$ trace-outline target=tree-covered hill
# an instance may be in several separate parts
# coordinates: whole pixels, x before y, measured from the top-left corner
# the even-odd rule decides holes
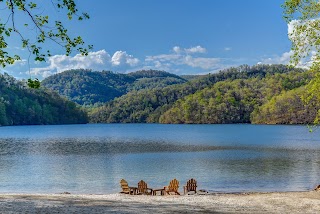
[[[52,124],[64,124],[87,123],[88,121],[87,114],[78,107],[72,102],[60,97],[59,95],[43,88],[37,89],[29,89],[24,82],[17,81],[17,80],[7,74],[0,74],[0,125],[29,125]]]
[[[278,95],[273,97],[267,102],[257,108],[253,111],[251,115],[251,119],[252,123],[259,124],[313,124],[318,115],[317,114],[320,108],[320,102],[315,97],[306,104],[302,99],[307,96],[304,86],[296,89],[288,91],[285,91]]]
[[[224,84],[231,86],[226,87],[226,92],[229,87],[230,91],[239,91],[242,84],[246,84],[245,80],[252,79],[252,81],[262,82],[267,78],[271,79],[269,83],[272,83],[272,78],[287,73],[294,72],[303,79],[308,77],[302,69],[298,69],[290,68],[284,65],[257,65],[252,67],[244,65],[236,68],[230,68],[215,74],[211,74],[200,77],[183,84],[170,86],[160,89],[143,90],[139,91],[133,91],[126,94],[107,103],[103,106],[94,110],[90,115],[91,122],[100,122],[115,123],[122,122],[131,123],[156,122],[154,123],[163,122],[190,123],[199,123],[200,121],[195,118],[189,118],[188,121],[183,120],[179,121],[170,121],[165,116],[169,114],[170,109],[175,108],[179,113],[184,110],[180,108],[186,107],[195,114],[198,109],[191,105],[179,106],[179,102],[184,102],[184,98],[189,101],[189,96],[197,96],[197,92],[201,94],[200,90],[213,87],[217,82],[228,81]],[[275,87],[279,87],[286,90],[292,89],[304,84],[306,80],[294,82],[288,77],[284,77],[283,81],[275,83]],[[228,119],[221,121],[217,121],[214,123],[239,122],[248,122],[250,117],[247,112],[244,120]],[[209,96],[204,98],[205,102],[203,105],[207,105],[210,99],[214,94],[209,93]],[[281,92],[273,93],[271,90],[270,93],[264,92],[267,96],[271,97]],[[219,83],[218,86],[224,87],[223,83]],[[201,103],[204,100],[196,100]],[[235,119],[240,115],[234,115]],[[271,86],[265,89],[270,90]],[[254,96],[254,92],[249,92]],[[261,102],[256,104],[261,106]],[[250,91],[250,87],[246,90]]]
[[[250,123],[252,122],[257,123],[259,118],[262,123],[269,123],[270,118],[276,117],[280,114],[289,121],[282,121],[282,123],[299,123],[301,113],[296,109],[296,118],[286,116],[285,109],[290,110],[289,105],[293,110],[295,105],[302,107],[301,101],[295,104],[295,100],[299,97],[299,94],[294,95],[290,93],[296,99],[291,102],[285,103],[288,99],[282,101],[284,105],[279,112],[276,110],[270,115],[265,113],[261,116],[261,111],[265,111],[266,107],[258,110],[260,106],[282,93],[285,93],[292,89],[305,85],[312,78],[307,73],[295,72],[289,72],[291,73],[267,75],[265,78],[256,77],[244,80],[245,79],[230,80],[222,81],[179,100],[167,111],[161,115],[159,122],[164,123],[197,123],[201,124],[208,123]],[[279,105],[272,105],[271,109],[280,109]],[[301,120],[302,124],[306,120]]]
[[[122,74],[119,74],[108,71],[97,72],[93,72],[90,70],[86,70],[81,69],[77,70],[71,70],[56,74],[45,79],[40,83],[45,87],[51,89],[61,95],[66,97],[71,100],[81,105],[88,105],[101,102],[101,103],[106,102],[122,95],[126,92],[128,85],[132,84],[135,80],[135,78]]]
[[[184,80],[183,78],[179,76],[168,72],[156,70],[142,70],[134,72],[133,72],[126,74],[129,76],[131,76],[135,78],[135,79],[146,78],[150,78],[161,77],[163,78],[170,77],[179,79]]]
[[[161,88],[171,85],[184,83],[188,81],[176,75],[163,71],[149,70],[145,70],[134,72],[127,74],[114,73],[110,71],[97,72],[89,70],[77,69],[79,70],[69,70],[49,77],[43,80],[41,84],[46,87],[51,89],[73,101],[81,105],[88,105],[101,104],[123,95],[130,91],[135,90]]]

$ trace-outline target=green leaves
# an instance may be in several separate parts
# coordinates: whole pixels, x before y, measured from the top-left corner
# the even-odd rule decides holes
[[[288,24],[292,30],[289,34],[289,37],[292,43],[292,50],[293,54],[291,60],[292,65],[296,66],[300,64],[304,60],[310,61],[311,59],[312,64],[310,68],[315,74],[314,79],[307,85],[306,89],[306,93],[302,98],[306,104],[320,100],[319,90],[320,86],[320,17],[320,2],[317,0],[286,0],[282,6],[284,9],[283,15]],[[319,111],[315,117],[314,123],[317,124],[319,123],[320,113]]]
[[[66,55],[70,55],[74,50],[84,55],[88,55],[88,51],[92,49],[92,45],[85,46],[83,39],[79,36],[72,37],[61,21],[57,20],[51,20],[49,16],[38,10],[42,5],[41,4],[26,0],[0,0],[0,5],[5,3],[10,13],[9,17],[3,19],[7,22],[3,22],[0,18],[0,66],[4,67],[8,64],[13,64],[15,61],[20,59],[20,57],[9,55],[11,54],[3,50],[8,47],[6,36],[7,37],[11,37],[13,32],[19,36],[21,40],[21,46],[32,54],[35,61],[45,61],[47,57],[51,56],[50,51],[44,47],[48,40],[55,43],[63,49],[64,49]],[[80,20],[89,19],[89,15],[85,13],[78,14],[79,12],[76,4],[74,0],[53,0],[51,1],[59,10],[63,10],[70,21],[75,15]],[[33,29],[36,35],[35,40],[34,37],[28,37],[22,33],[22,27],[28,28],[28,30]],[[25,23],[18,25],[21,21],[16,21],[16,16],[18,13],[25,18]],[[48,4],[44,6],[51,5],[51,4]]]
[[[13,64],[17,61],[22,59],[17,55],[11,56],[5,49],[9,47],[6,41],[6,37],[11,37],[13,31],[20,37],[22,48],[27,49],[34,57],[34,61],[38,61],[41,62],[46,60],[46,58],[51,56],[50,51],[42,47],[48,40],[52,41],[65,50],[65,54],[70,55],[74,49],[84,55],[88,55],[88,51],[92,49],[92,45],[86,46],[83,40],[79,35],[73,38],[68,34],[68,30],[64,26],[61,21],[57,20],[52,22],[51,21],[48,15],[42,14],[42,10],[39,14],[35,13],[38,6],[38,4],[34,2],[26,0],[0,0],[0,4],[5,3],[10,13],[9,17],[7,19],[8,21],[2,23],[0,18],[0,66],[4,67],[8,64]],[[78,15],[78,10],[74,0],[52,0],[51,2],[56,5],[58,9],[65,10],[70,21],[75,14],[80,21],[85,19],[89,19],[89,15],[85,13]],[[17,22],[15,18],[17,13],[21,13],[21,15],[25,15],[26,20],[23,26],[29,29],[34,29],[36,36],[36,40],[29,38],[22,34],[20,30],[17,26]],[[37,78],[33,80],[31,78],[27,80],[27,85],[31,88],[36,89],[40,87],[40,82]]]
[[[33,81],[30,77],[27,81],[27,85],[31,88],[36,89],[40,88],[40,82],[36,77]]]
[[[289,37],[292,42],[292,48],[293,54],[291,63],[296,66],[300,63],[303,58],[307,58],[311,57],[311,54],[315,55],[315,53],[318,58],[320,51],[320,42],[319,38],[320,28],[320,21],[319,17],[320,9],[320,4],[318,0],[286,0],[282,7],[284,8],[283,15],[284,18],[287,22],[292,30],[289,34]]]

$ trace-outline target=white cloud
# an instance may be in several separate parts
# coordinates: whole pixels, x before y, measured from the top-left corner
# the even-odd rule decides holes
[[[186,53],[190,54],[199,53],[206,53],[207,50],[204,48],[200,46],[195,46],[197,47],[192,47],[188,49],[184,49]]]
[[[297,66],[305,68],[309,68],[316,60],[318,60],[316,56],[317,54],[317,50],[319,46],[318,43],[318,38],[320,37],[320,33],[318,29],[313,26],[319,26],[320,24],[320,18],[316,18],[308,20],[304,21],[298,20],[293,20],[289,23],[288,24],[288,36],[291,41],[295,44],[298,49],[299,55],[301,57],[299,62]],[[305,27],[302,32],[301,30],[301,26]],[[298,28],[297,30],[295,29]],[[316,35],[315,37],[313,36]]]
[[[171,72],[182,72],[186,73],[186,70],[188,70],[196,68],[201,69],[199,72],[209,72],[223,66],[220,64],[223,60],[219,58],[202,57],[198,57],[194,54],[201,53],[206,53],[207,51],[206,49],[200,46],[197,46],[189,48],[183,48],[176,46],[172,48],[172,53],[168,54],[163,54],[152,56],[147,56],[145,59],[145,68],[152,69],[152,68],[156,69],[165,70]],[[200,71],[202,70],[206,71]]]
[[[175,46],[166,53],[144,57],[144,60],[140,60],[129,54],[125,51],[117,51],[111,55],[105,50],[101,50],[94,52],[89,52],[88,56],[83,56],[80,54],[73,56],[59,55],[55,55],[48,58],[46,63],[36,64],[34,68],[31,68],[30,74],[39,78],[43,77],[44,78],[57,73],[72,69],[90,69],[98,71],[103,70],[109,70],[119,72],[129,72],[141,69],[152,69],[163,70],[174,73],[183,74],[190,74],[215,72],[226,67],[239,65],[244,62],[237,62],[232,59],[224,59],[216,57],[211,57],[207,56],[207,49],[199,45],[190,48],[186,48]],[[198,55],[201,54],[206,54],[200,58]],[[29,71],[25,73],[29,75]]]
[[[173,61],[178,60],[182,57],[181,56],[180,54],[173,53],[175,54],[162,54],[154,56],[146,56],[145,62],[146,61],[163,61],[161,62],[168,61]]]
[[[16,60],[13,64],[9,64],[6,66],[10,67],[17,66],[22,66],[26,65],[27,61],[28,60],[22,59],[20,60]]]
[[[262,59],[258,64],[289,64],[290,60],[291,55],[292,57],[293,52],[291,51],[287,52],[286,52],[279,56],[277,55],[270,57]]]
[[[288,37],[290,38],[293,32],[294,32],[294,28],[295,28],[297,24],[298,26],[300,22],[297,20],[293,20],[289,22],[287,26],[288,26]]]
[[[179,54],[192,54],[201,53],[205,53],[207,52],[206,48],[204,48],[199,45],[197,46],[196,46],[189,48],[182,48],[178,46],[174,46],[172,50],[173,50],[174,53]]]
[[[112,57],[111,60],[112,65],[115,66],[127,65],[132,66],[136,66],[139,62],[139,60],[138,59],[133,57],[132,55],[129,55],[125,52],[127,51],[116,51]]]
[[[309,52],[305,52],[305,48],[309,45],[309,41],[306,39],[307,35],[302,35],[304,34],[298,35],[296,30],[295,32],[295,28],[306,23],[299,20],[292,20],[288,25],[288,38],[291,40],[300,44],[301,58],[299,62],[296,66],[302,68],[308,69],[316,59],[315,57],[317,53],[316,51],[312,50]],[[270,57],[262,59],[258,64],[290,64],[290,61],[293,54],[293,51],[287,51],[289,52],[284,52],[283,54]],[[309,22],[313,24],[320,23],[320,19],[312,19],[314,20],[310,20],[306,21]],[[310,29],[310,25],[306,25],[309,26]]]
[[[225,47],[224,50],[227,51],[231,51],[233,49],[230,47]]]
[[[116,51],[111,58],[109,53],[104,50],[94,52],[90,52],[86,57],[80,54],[73,56],[59,55],[55,55],[48,58],[48,66],[44,67],[31,68],[31,74],[39,76],[45,77],[49,76],[53,74],[62,72],[66,70],[75,69],[82,69],[105,70],[112,70],[120,72],[126,71],[129,68],[138,65],[139,60],[128,54],[124,51]]]
[[[176,53],[180,53],[182,51],[180,47],[179,46],[175,46],[174,48],[173,46],[173,51]]]
[[[212,69],[216,67],[221,61],[221,59],[217,58],[195,58],[189,55],[184,58],[185,60],[185,64],[190,66],[193,67],[197,67],[208,70],[208,69]]]
[[[274,57],[265,58],[258,62],[257,64],[283,64],[287,65],[290,64],[291,56],[293,55],[293,51],[288,51],[290,52],[286,52],[279,56],[278,55],[272,56]],[[313,51],[312,50],[310,54],[311,56],[306,58],[302,58],[296,66],[297,67],[306,69],[310,68],[315,59],[317,52]]]

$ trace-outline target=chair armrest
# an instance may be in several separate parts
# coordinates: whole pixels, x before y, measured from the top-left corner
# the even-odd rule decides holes
[[[133,196],[134,195],[136,195],[138,188],[136,187],[129,187],[130,192],[132,191]],[[130,194],[131,194],[131,193],[130,193]]]
[[[157,189],[153,189],[153,191],[157,191],[164,190],[164,188],[159,188]]]

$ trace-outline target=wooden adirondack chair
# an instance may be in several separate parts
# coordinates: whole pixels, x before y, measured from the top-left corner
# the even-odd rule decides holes
[[[135,195],[136,193],[137,188],[135,187],[129,187],[127,181],[123,179],[121,179],[120,183],[122,190],[123,191],[119,193],[130,194],[131,194]]]
[[[142,180],[138,183],[137,194],[144,194],[149,195],[153,194],[153,190],[152,189],[147,187],[147,183]]]
[[[192,179],[188,180],[186,186],[184,186],[184,194],[186,194],[191,191],[194,191],[196,194],[197,185],[197,181],[195,179],[191,178]]]
[[[179,185],[179,181],[176,179],[174,179],[170,181],[169,186],[166,186],[164,189],[166,193],[170,195],[170,193],[173,193],[177,195],[180,195],[179,191],[178,193]]]

